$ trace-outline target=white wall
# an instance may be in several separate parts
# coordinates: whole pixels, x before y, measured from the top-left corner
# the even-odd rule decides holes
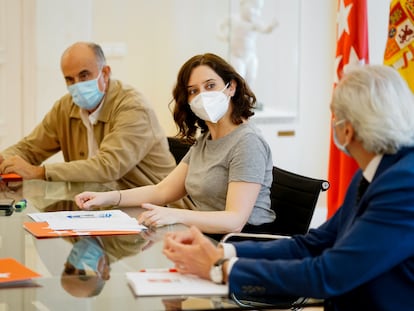
[[[69,2],[62,0],[36,0],[37,34],[37,78],[38,94],[34,104],[37,108],[36,119],[40,120],[56,99],[66,91],[59,65],[60,55],[66,46],[77,40],[92,40],[102,44],[107,53],[107,58],[113,70],[113,77],[122,79],[138,88],[151,100],[167,133],[173,134],[175,129],[168,106],[174,81],[179,68],[190,56],[208,51],[227,57],[229,53],[228,44],[217,39],[217,24],[230,13],[230,8],[235,6],[235,0],[188,1],[184,0],[76,0]],[[280,37],[289,31],[279,27],[270,35],[263,35],[258,41],[260,60],[260,86],[257,91],[264,99],[267,106],[287,101],[279,96],[297,97],[297,116],[290,120],[279,119],[261,125],[273,149],[275,163],[303,174],[320,177],[327,177],[330,118],[329,105],[333,82],[336,38],[336,18],[337,0],[299,0],[301,7],[299,19],[285,17],[282,0],[266,0],[263,18],[269,20],[274,17],[285,24],[291,22],[291,29],[297,29],[299,24],[299,49],[291,53],[297,53],[299,86],[297,93],[274,91],[274,85],[286,83],[277,71],[281,66],[275,67],[275,50],[287,49]],[[368,0],[370,58],[372,63],[381,63],[387,34],[389,0]],[[295,132],[293,136],[278,137],[279,130]],[[320,204],[325,205],[325,199],[322,195]],[[84,9],[78,10],[79,4]]]
[[[375,64],[379,64],[383,63],[383,59],[388,32],[388,24],[389,12],[390,4],[391,0],[367,0],[368,14],[369,43],[370,59],[370,63]]]

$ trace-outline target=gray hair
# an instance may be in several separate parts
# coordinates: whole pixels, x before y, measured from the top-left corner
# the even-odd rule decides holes
[[[106,65],[106,59],[103,51],[100,45],[96,43],[92,42],[88,42],[80,41],[73,44],[67,48],[66,49],[63,53],[61,57],[63,58],[74,46],[86,46],[90,49],[91,49],[94,54],[96,62],[96,63],[99,69]]]
[[[97,44],[92,42],[87,42],[88,47],[94,52],[99,69],[106,65],[106,61],[104,53],[100,45]]]
[[[348,68],[344,75],[334,90],[331,107],[337,121],[344,119],[351,123],[356,133],[356,138],[360,140],[365,150],[379,154],[391,154],[397,152],[402,146],[414,146],[414,97],[406,82],[395,69],[384,65],[362,65]]]

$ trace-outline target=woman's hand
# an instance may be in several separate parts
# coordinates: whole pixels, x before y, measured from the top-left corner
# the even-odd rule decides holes
[[[79,194],[75,196],[75,201],[81,210],[82,209],[89,210],[95,208],[114,205],[118,205],[120,196],[120,191],[109,191],[107,192],[84,192]]]
[[[175,208],[165,207],[155,205],[147,203],[145,203],[140,206],[146,209],[138,218],[139,223],[148,227],[157,227],[172,224],[178,223],[179,221],[178,215],[180,212],[180,210]]]

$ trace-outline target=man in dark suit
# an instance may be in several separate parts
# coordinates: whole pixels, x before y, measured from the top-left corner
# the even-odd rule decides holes
[[[380,65],[367,65],[349,69],[335,89],[331,105],[333,133],[338,148],[353,157],[360,167],[350,184],[344,202],[335,215],[316,229],[311,229],[307,234],[270,242],[258,242],[248,241],[231,244],[220,244],[217,248],[194,227],[187,231],[168,234],[165,239],[164,253],[182,273],[192,273],[214,281],[228,284],[230,294],[245,296],[265,296],[292,295],[325,299],[330,310],[408,310],[413,308],[414,275],[414,98],[406,83],[394,69]]]

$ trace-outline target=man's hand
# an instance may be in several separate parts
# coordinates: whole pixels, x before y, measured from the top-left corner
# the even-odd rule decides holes
[[[206,279],[210,279],[210,269],[217,260],[223,257],[223,250],[217,247],[194,226],[192,226],[188,231],[167,234],[164,241],[164,247],[163,252],[167,257],[169,259],[175,263],[175,266],[180,273],[193,274]]]
[[[2,156],[0,156],[0,173],[5,174],[12,173],[16,173],[20,175],[24,179],[45,179],[45,171],[44,167],[40,166],[36,166],[32,165],[23,159],[19,156],[13,156],[4,160]]]

